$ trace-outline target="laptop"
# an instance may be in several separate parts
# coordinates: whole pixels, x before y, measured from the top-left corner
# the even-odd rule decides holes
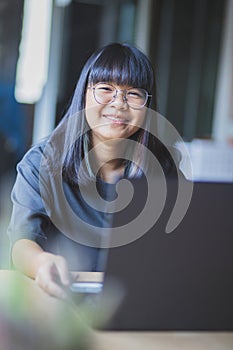
[[[186,214],[178,226],[169,234],[165,233],[167,223],[172,211],[177,194],[177,181],[170,180],[168,187],[169,196],[163,211],[155,224],[143,236],[128,244],[109,249],[103,288],[100,294],[105,298],[108,294],[109,288],[117,293],[119,287],[121,301],[115,311],[103,328],[110,330],[167,330],[171,331],[183,330],[224,331],[233,330],[233,187],[233,183],[210,183],[198,182],[194,183],[192,199]],[[133,216],[134,211],[138,215],[142,200],[145,195],[145,183],[136,179],[136,192],[138,205],[131,206],[126,210],[113,216],[113,227],[121,225],[124,220]]]

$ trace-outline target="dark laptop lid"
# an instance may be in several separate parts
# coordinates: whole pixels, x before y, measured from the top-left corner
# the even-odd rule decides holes
[[[155,225],[143,236],[132,243],[115,248],[110,248],[106,268],[104,288],[108,288],[112,280],[116,281],[124,288],[124,297],[121,304],[108,324],[106,329],[123,330],[233,330],[233,216],[232,212],[233,202],[233,183],[195,183],[191,202],[188,211],[179,226],[170,234],[165,234],[165,228],[173,207],[177,192],[177,182],[172,180],[168,182],[169,198],[163,211]],[[120,225],[128,218],[138,214],[138,207],[142,206],[143,197],[145,197],[145,183],[137,181],[135,186],[138,206],[134,204],[124,212],[114,215],[113,222],[114,227]]]

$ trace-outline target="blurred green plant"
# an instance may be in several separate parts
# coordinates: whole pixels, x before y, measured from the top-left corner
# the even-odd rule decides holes
[[[11,277],[6,279],[6,283],[2,284],[0,290],[0,350],[70,350],[89,349],[91,341],[91,331],[87,323],[80,316],[77,307],[68,301],[58,300],[52,297],[44,295],[40,290],[37,296],[35,292],[38,288],[33,288],[33,283],[29,283],[25,277],[16,272],[12,272]]]

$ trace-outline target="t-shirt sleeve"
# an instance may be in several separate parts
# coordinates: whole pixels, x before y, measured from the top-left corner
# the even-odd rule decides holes
[[[35,241],[38,239],[46,239],[45,230],[46,226],[50,225],[50,221],[45,209],[43,201],[40,194],[40,174],[39,174],[41,158],[43,153],[42,148],[37,146],[31,149],[17,166],[17,177],[11,194],[11,198],[13,203],[13,208],[10,223],[8,229],[8,233],[12,247],[14,242],[20,239],[27,238]]]

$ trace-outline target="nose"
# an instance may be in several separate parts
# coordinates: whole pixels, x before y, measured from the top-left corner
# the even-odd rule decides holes
[[[117,90],[115,96],[113,103],[121,106],[124,105],[122,106],[127,106],[127,102],[126,93],[124,90]]]

